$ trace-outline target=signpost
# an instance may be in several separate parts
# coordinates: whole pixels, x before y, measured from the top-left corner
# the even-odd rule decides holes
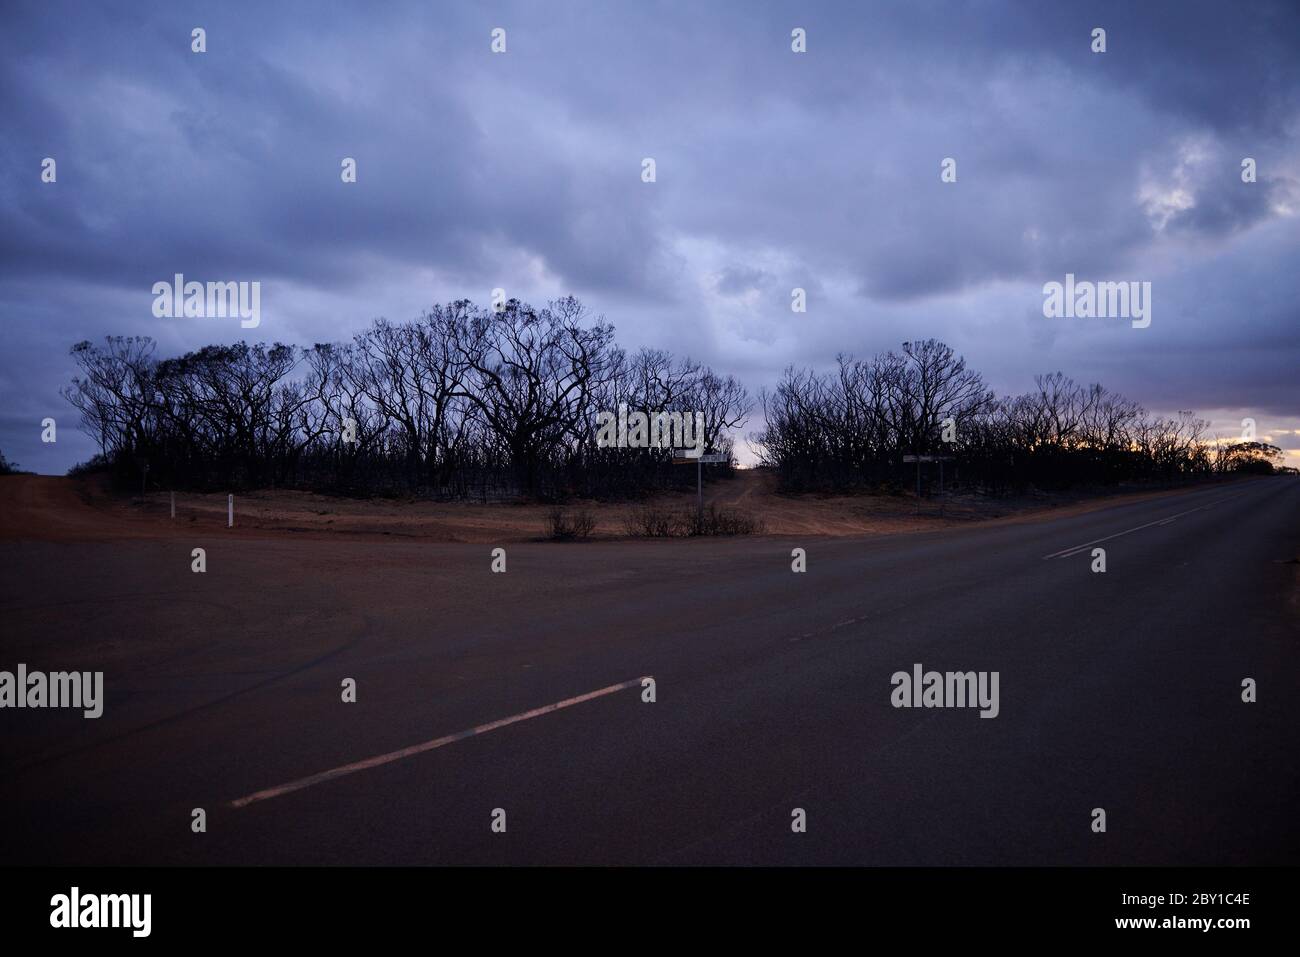
[[[916,482],[917,511],[919,515],[921,491],[921,463],[939,462],[939,480],[940,514],[943,515],[943,462],[954,460],[954,456],[918,455],[903,455],[903,463],[917,463]]]
[[[697,489],[698,513],[701,519],[703,515],[702,480],[702,464],[724,464],[729,462],[730,456],[724,453],[701,453],[693,455],[688,454],[683,450],[674,450],[673,464],[697,464]]]

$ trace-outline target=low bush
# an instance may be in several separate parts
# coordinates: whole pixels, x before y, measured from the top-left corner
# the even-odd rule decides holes
[[[576,540],[589,538],[597,526],[597,521],[588,509],[577,509],[572,512],[563,507],[557,506],[548,511],[547,522],[550,538],[554,540]]]

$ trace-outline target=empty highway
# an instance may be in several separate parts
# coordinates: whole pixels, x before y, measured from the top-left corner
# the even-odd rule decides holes
[[[1300,852],[1294,809],[1300,804],[1300,481],[1279,476],[1117,502],[1087,512],[891,536],[801,540],[786,538],[509,545],[503,575],[483,545],[249,537],[218,528],[169,530],[153,539],[60,533],[58,540],[0,539],[0,669],[103,670],[104,716],[87,721],[78,710],[4,710],[0,770],[6,821],[0,855],[7,864],[1287,864]],[[894,708],[891,674],[924,670],[998,673],[998,715],[983,719],[976,708]],[[207,572],[191,572],[192,548],[205,548]],[[1106,549],[1106,572],[1093,572],[1093,548]],[[806,551],[806,572],[792,572],[794,548]],[[1245,678],[1257,682],[1257,701],[1241,700]],[[194,808],[205,811],[206,831],[191,829]],[[355,680],[356,702],[342,701],[345,680]],[[1094,832],[1095,808],[1105,809],[1106,832]],[[803,809],[807,831],[792,830],[795,809]]]

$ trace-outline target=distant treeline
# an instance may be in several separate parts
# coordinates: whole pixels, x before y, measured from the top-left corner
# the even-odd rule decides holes
[[[415,321],[398,324],[380,319],[350,341],[299,348],[284,344],[209,346],[177,358],[157,359],[152,339],[112,337],[101,347],[82,341],[71,350],[81,373],[63,393],[82,414],[83,427],[100,442],[101,460],[123,484],[140,482],[148,465],[148,484],[158,487],[297,487],[357,494],[410,494],[441,498],[563,497],[632,495],[694,480],[694,471],[673,466],[667,449],[596,447],[596,414],[620,407],[649,412],[702,413],[705,450],[731,454],[731,430],[743,426],[753,404],[742,385],[695,362],[653,349],[629,355],[615,344],[613,326],[593,317],[571,296],[538,309],[511,299],[499,313],[461,301],[434,308]]]
[[[946,468],[946,481],[996,492],[1030,487],[1054,489],[1135,481],[1173,481],[1220,472],[1245,471],[1270,472],[1281,459],[1281,449],[1252,440],[1223,445],[1207,441],[1208,423],[1185,411],[1176,418],[1151,417],[1138,404],[1097,385],[1081,386],[1059,372],[1035,377],[1035,390],[1021,396],[996,398],[979,375],[942,342],[931,339],[903,344],[901,353],[889,351],[864,361],[841,354],[835,371],[825,374],[790,368],[773,391],[761,393],[767,428],[756,436],[763,462],[777,470],[785,490],[845,490],[911,482],[915,467],[902,462],[905,455],[952,456]],[[935,465],[922,466],[926,485],[934,481]]]
[[[81,372],[63,393],[81,413],[83,426],[101,445],[98,460],[124,485],[202,488],[296,487],[356,494],[406,494],[455,499],[541,498],[633,496],[694,481],[694,470],[674,466],[666,449],[597,447],[596,413],[619,409],[703,415],[705,450],[732,453],[733,431],[743,428],[753,405],[737,380],[659,349],[628,354],[614,342],[614,328],[569,296],[538,309],[512,299],[499,313],[459,301],[436,307],[411,323],[377,321],[350,341],[302,348],[280,344],[209,346],[176,358],[158,359],[151,338],[109,337],[102,347],[83,341],[71,350]],[[926,339],[863,361],[841,355],[836,372],[788,371],[774,390],[761,393],[766,426],[753,437],[762,462],[777,470],[783,490],[850,490],[910,484],[912,472],[903,455],[953,455],[949,481],[990,490],[1175,479],[1237,469],[1271,470],[1281,452],[1256,441],[1220,447],[1206,441],[1206,423],[1184,412],[1176,419],[1151,418],[1137,404],[1097,386],[1078,386],[1060,373],[1037,377],[1033,393],[999,400],[947,345]]]

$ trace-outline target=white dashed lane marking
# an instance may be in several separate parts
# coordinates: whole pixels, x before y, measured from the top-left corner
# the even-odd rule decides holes
[[[374,768],[442,747],[446,745],[570,707],[642,684],[645,678],[635,678],[574,697],[455,733],[328,770],[303,778],[253,793],[230,802],[229,807],[239,808],[297,791],[347,775]]]

